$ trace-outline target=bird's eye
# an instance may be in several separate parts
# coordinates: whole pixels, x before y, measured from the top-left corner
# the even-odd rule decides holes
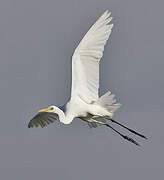
[[[54,110],[53,106],[52,108],[51,106],[50,110]]]

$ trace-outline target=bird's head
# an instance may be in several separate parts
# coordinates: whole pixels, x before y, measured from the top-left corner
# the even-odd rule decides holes
[[[56,113],[56,112],[58,109],[58,107],[54,106],[50,106],[47,108],[45,108],[38,111],[39,112],[47,112]]]

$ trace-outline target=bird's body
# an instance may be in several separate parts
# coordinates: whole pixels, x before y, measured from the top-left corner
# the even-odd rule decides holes
[[[89,116],[87,115],[98,117],[102,117],[109,116],[111,119],[113,114],[106,109],[97,102],[93,102],[89,104],[88,104],[79,97],[74,97],[76,98],[73,98],[68,102],[66,106],[65,119],[63,122],[65,124],[70,124],[74,118],[78,117],[81,118],[86,118]]]
[[[103,104],[98,103],[99,97],[99,63],[103,55],[104,47],[111,33],[113,25],[108,23],[113,19],[110,16],[111,13],[107,10],[96,22],[89,30],[79,44],[74,53],[72,57],[72,82],[71,97],[69,101],[66,106],[66,114],[65,121],[62,122],[65,124],[71,123],[74,118],[79,117],[86,118],[88,115],[99,116],[101,117],[106,116],[112,117],[112,110],[106,109],[101,105]],[[111,97],[112,102],[108,102],[108,104],[112,105],[113,100]],[[120,107],[120,104],[117,104],[117,107]]]
[[[132,132],[140,136],[145,138],[144,136],[120,124],[112,119],[114,113],[120,106],[120,104],[116,102],[115,96],[109,91],[103,95],[99,97],[99,67],[100,61],[103,55],[104,47],[111,33],[114,24],[109,24],[112,19],[110,11],[105,11],[101,17],[93,24],[89,30],[80,42],[73,54],[72,59],[72,81],[71,96],[69,102],[63,107],[51,106],[45,109],[40,110],[40,113],[33,118],[29,123],[29,127],[38,126],[44,127],[51,123],[55,121],[57,117],[61,123],[66,124],[70,124],[75,118],[79,118],[82,120],[87,122],[90,127],[97,127],[97,125],[105,125],[111,128],[116,132],[126,139],[138,145],[134,140],[123,135],[114,129],[108,124],[102,120],[102,121],[97,118],[104,118],[109,120],[114,123],[118,124]]]

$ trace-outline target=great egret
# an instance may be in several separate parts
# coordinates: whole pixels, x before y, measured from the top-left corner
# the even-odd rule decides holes
[[[114,113],[122,104],[117,103],[114,95],[109,91],[100,97],[99,97],[98,93],[99,85],[99,62],[103,55],[104,47],[111,33],[112,27],[113,29],[113,24],[108,24],[112,21],[111,13],[107,9],[102,15],[92,26],[83,38],[74,52],[72,59],[72,83],[71,96],[69,102],[65,105],[61,107],[51,106],[45,109],[40,110],[38,114],[29,122],[28,127],[37,127],[39,126],[44,127],[58,119],[61,122],[65,124],[70,124],[74,118],[79,118],[84,121],[87,122],[90,127],[97,127],[97,125],[104,125],[110,128],[121,136],[125,139],[137,145],[140,145],[134,140],[126,136],[119,132],[107,123],[107,119],[108,120],[121,126],[133,133],[141,137],[146,139],[145,136],[119,123],[112,118]]]

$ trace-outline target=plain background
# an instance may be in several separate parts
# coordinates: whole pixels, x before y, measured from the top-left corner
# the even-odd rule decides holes
[[[163,116],[164,110],[164,34],[164,4],[162,0],[56,0],[0,0],[0,7],[0,179],[7,180],[43,180],[48,179],[65,180],[93,180],[107,179],[116,180],[120,179],[133,180],[143,179],[145,180],[164,179],[164,137],[163,130],[164,120]],[[89,129],[87,124],[76,120],[69,126],[64,126],[57,122],[47,128],[28,129],[27,125],[29,121],[36,113],[38,109],[53,105],[63,105],[69,99],[71,79],[71,56],[78,43],[88,29],[107,8],[112,12],[114,27],[103,56],[100,67],[100,94],[104,93],[109,89],[116,95],[119,102],[123,105],[115,115],[115,119],[144,134],[149,138],[146,142],[140,138],[132,136],[142,144],[141,149],[125,141],[109,129],[102,127],[95,129]]]

